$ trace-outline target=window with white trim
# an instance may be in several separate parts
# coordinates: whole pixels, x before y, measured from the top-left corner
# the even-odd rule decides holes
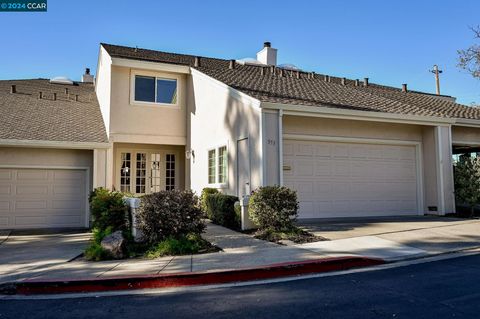
[[[135,81],[134,100],[137,102],[145,102],[163,104],[177,104],[177,80],[173,79],[149,76],[135,75]]]
[[[130,178],[131,176],[131,153],[121,153],[121,158],[120,179],[120,191],[123,192],[130,192],[130,188],[131,182]]]
[[[208,151],[208,184],[223,184],[227,183],[228,167],[228,154],[226,146],[222,146]]]
[[[166,154],[166,190],[171,190],[175,189],[175,154]]]

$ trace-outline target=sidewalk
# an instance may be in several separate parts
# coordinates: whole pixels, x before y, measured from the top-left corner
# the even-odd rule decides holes
[[[451,252],[480,246],[480,220],[470,220],[449,225],[439,224],[429,228],[415,229],[405,229],[373,234],[365,233],[361,236],[289,246],[283,246],[253,238],[252,236],[233,231],[220,226],[208,223],[204,238],[221,248],[223,251],[214,253],[152,259],[139,259],[92,262],[77,260],[32,268],[27,271],[16,271],[0,272],[0,283],[33,279],[40,280],[100,278],[140,275],[151,275],[205,271],[228,270],[234,270],[257,267],[275,264],[314,260],[331,257],[346,256],[361,256],[381,259],[389,262]]]

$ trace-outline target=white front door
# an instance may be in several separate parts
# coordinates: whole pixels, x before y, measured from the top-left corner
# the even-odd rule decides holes
[[[237,140],[237,184],[238,196],[239,198],[250,193],[251,186],[250,185],[250,165],[249,146],[249,142],[248,138]]]
[[[346,143],[291,140],[285,140],[283,148],[284,156],[284,185],[296,190],[300,204],[299,218],[352,217],[400,215],[413,215],[418,214],[417,191],[417,176],[416,147],[411,145],[388,145],[361,143]]]

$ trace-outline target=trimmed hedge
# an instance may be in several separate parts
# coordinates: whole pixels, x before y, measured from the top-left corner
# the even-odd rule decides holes
[[[191,191],[170,190],[144,195],[141,199],[141,201],[137,216],[138,222],[138,228],[142,233],[147,243],[154,244],[171,237],[172,238],[178,238],[192,234],[201,234],[205,228],[205,224],[202,220],[202,212],[198,205],[198,197]]]
[[[240,229],[240,217],[237,213],[234,206],[237,201],[238,201],[238,197],[219,193],[219,194],[206,195],[207,216],[213,223],[234,229]]]
[[[297,199],[297,195],[295,191],[283,186],[267,186],[263,187],[260,187],[253,192],[249,201],[249,214],[253,222],[261,229],[266,229],[270,228],[274,230],[281,231],[287,230],[294,227],[293,223],[297,217],[299,205]]]
[[[215,188],[210,188],[206,187],[208,188],[203,188],[201,193],[200,200],[200,205],[202,210],[206,215],[207,213],[207,197],[208,195],[219,194],[220,192]]]

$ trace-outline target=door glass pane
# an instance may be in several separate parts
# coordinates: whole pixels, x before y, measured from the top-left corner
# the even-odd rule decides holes
[[[150,173],[151,184],[150,187],[150,192],[158,192],[161,190],[161,186],[160,165],[160,154],[156,153],[153,153],[149,156],[151,157],[150,162],[151,160]]]
[[[175,187],[175,154],[166,154],[166,190],[173,190]]]
[[[121,153],[121,159],[120,180],[120,191],[123,192],[129,192],[131,191],[130,187],[131,181],[130,179],[131,175],[131,153]]]
[[[151,102],[155,102],[155,77],[137,76],[139,75],[135,76],[135,100],[138,101]]]
[[[145,193],[146,175],[146,154],[144,153],[137,153],[136,158],[136,183],[135,192],[138,193]]]

